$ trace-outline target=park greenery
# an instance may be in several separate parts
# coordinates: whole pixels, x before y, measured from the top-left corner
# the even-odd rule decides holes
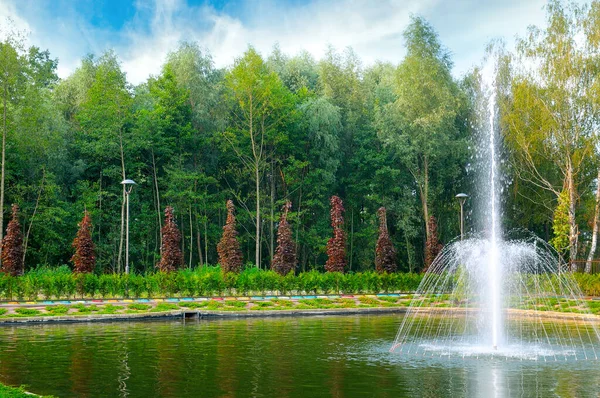
[[[352,49],[331,49],[318,61],[305,52],[285,54],[276,46],[270,54],[261,54],[251,46],[228,67],[216,68],[209,52],[192,42],[183,42],[169,53],[159,74],[136,86],[130,84],[114,51],[87,55],[71,75],[60,80],[56,73],[58,62],[47,50],[25,45],[22,36],[4,24],[6,38],[0,44],[0,89],[2,112],[2,163],[0,179],[0,239],[5,232],[8,205],[18,203],[23,252],[0,253],[13,264],[24,263],[24,276],[2,276],[1,283],[15,284],[10,294],[60,296],[55,287],[26,287],[40,267],[75,266],[90,270],[81,253],[93,253],[95,274],[66,276],[70,296],[88,283],[96,284],[94,295],[120,295],[139,288],[142,295],[166,294],[160,278],[182,278],[196,271],[154,272],[157,264],[163,269],[207,267],[228,258],[231,270],[239,271],[245,262],[266,270],[277,256],[278,268],[288,270],[293,260],[296,272],[287,277],[263,271],[278,281],[305,281],[326,268],[350,273],[318,278],[349,282],[359,275],[381,281],[386,278],[410,278],[428,266],[440,247],[459,235],[458,206],[454,197],[458,192],[477,193],[474,165],[481,128],[476,114],[482,100],[480,68],[456,78],[452,72],[452,57],[432,25],[415,15],[404,33],[406,55],[399,64],[383,63],[364,65]],[[600,211],[598,133],[600,102],[600,1],[586,5],[550,0],[547,5],[547,26],[532,27],[525,37],[518,38],[514,52],[495,42],[489,54],[496,62],[499,131],[503,138],[504,218],[505,229],[526,228],[551,243],[569,260],[588,259],[584,269],[590,272],[596,249]],[[123,276],[125,256],[125,187],[119,183],[126,178],[138,182],[131,194],[130,275]],[[217,287],[176,287],[185,294],[219,293],[242,280],[247,270],[236,276],[222,275]],[[407,272],[406,277],[376,276],[376,245],[382,256],[378,270]],[[284,223],[285,248],[277,250],[279,223]],[[88,246],[79,250],[71,245],[76,236]],[[161,248],[176,257],[161,260]],[[121,288],[108,292],[108,279]],[[473,218],[466,219],[470,230],[476,228]],[[391,290],[404,290],[402,283]]]
[[[271,270],[260,270],[249,263],[245,269],[238,273],[224,273],[219,266],[198,267],[171,272],[154,272],[145,274],[133,273],[129,274],[117,273],[74,273],[66,266],[55,268],[37,268],[19,276],[4,275],[0,276],[0,300],[10,301],[17,300],[23,301],[50,300],[146,298],[217,296],[282,295],[348,294],[397,293],[412,293],[416,292],[425,274],[419,273],[380,273],[372,271],[346,273],[310,271],[283,275]],[[600,296],[600,274],[574,273],[573,286],[578,285],[584,296]],[[524,285],[541,287],[552,292],[552,286],[562,283],[559,276],[522,275]],[[446,283],[442,294],[453,294],[457,297],[461,296],[459,276],[455,275],[452,283]],[[430,275],[429,284],[435,279],[447,281],[448,274]],[[539,299],[544,300],[548,298],[542,295]]]

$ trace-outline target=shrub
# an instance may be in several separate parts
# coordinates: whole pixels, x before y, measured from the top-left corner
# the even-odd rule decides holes
[[[220,266],[224,272],[233,272],[238,273],[242,270],[243,260],[242,253],[240,249],[240,245],[237,239],[238,233],[236,229],[236,222],[234,212],[234,206],[232,201],[228,200],[226,204],[228,213],[227,215],[226,224],[223,228],[223,234],[221,239],[217,246]]]
[[[28,308],[16,308],[14,312],[21,316],[36,316],[41,314],[41,311],[36,309]]]
[[[331,225],[333,228],[333,237],[327,242],[327,252],[328,258],[324,268],[329,272],[343,272],[346,265],[346,235],[343,226],[344,221],[343,216],[344,209],[343,207],[342,200],[337,196],[332,196],[330,201],[331,205],[330,215],[331,217]]]
[[[46,306],[46,308],[45,308],[47,312],[53,315],[62,315],[66,314],[69,310],[69,307],[64,305],[56,305],[54,306]]]
[[[141,311],[147,311],[151,306],[147,304],[137,303],[133,303],[129,305],[128,304],[128,309],[132,310]]]
[[[181,267],[183,264],[183,257],[180,246],[181,238],[181,234],[176,225],[173,213],[173,208],[169,205],[165,210],[165,224],[161,229],[162,238],[161,253],[161,258],[157,266],[160,272],[170,272]]]
[[[376,250],[375,263],[377,272],[382,273],[386,272],[391,273],[395,272],[397,268],[396,255],[397,255],[388,232],[387,224],[386,211],[385,206],[378,209],[378,215],[380,222],[379,231],[379,235],[376,246]]]
[[[8,224],[6,234],[2,240],[2,271],[13,276],[22,275],[24,271],[23,254],[24,254],[23,241],[23,237],[21,231],[21,227],[18,218],[18,213],[19,209],[18,205],[14,204],[12,206],[12,218]]]
[[[275,252],[271,266],[272,270],[282,275],[286,275],[291,271],[295,269],[297,261],[296,258],[296,246],[292,238],[292,231],[287,219],[288,212],[291,208],[291,202],[287,200],[284,206],[283,206],[277,233],[277,248]]]
[[[79,273],[88,273],[93,272],[96,263],[95,250],[95,246],[92,240],[91,235],[92,226],[89,214],[86,209],[82,220],[79,224],[79,229],[75,238],[71,246],[75,249],[75,253],[71,259],[74,265],[74,272]]]

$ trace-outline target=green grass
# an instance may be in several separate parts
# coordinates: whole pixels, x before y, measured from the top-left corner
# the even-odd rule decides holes
[[[68,306],[64,305],[56,305],[54,306],[46,306],[45,309],[49,314],[54,315],[62,315],[66,314],[69,310],[70,309]]]
[[[128,305],[128,309],[130,310],[137,311],[146,311],[150,309],[151,307],[151,305],[147,304],[137,303],[133,303]]]
[[[97,313],[102,314],[113,314],[117,313],[121,310],[123,310],[123,307],[110,304],[108,304],[101,308],[101,310]]]
[[[241,309],[245,308],[247,303],[242,301],[234,301],[230,300],[232,301],[224,301],[224,305],[227,306],[239,309]]]
[[[19,316],[27,317],[28,316],[36,316],[41,315],[41,311],[36,309],[28,308],[17,308],[16,307],[15,312]]]
[[[159,303],[158,305],[150,310],[150,312],[164,312],[168,311],[177,310],[180,308],[178,305],[171,303]]]
[[[0,384],[0,397],[5,398],[30,398],[33,396],[26,393],[26,387],[24,386],[18,387],[18,388],[6,386],[7,385]],[[51,396],[39,396],[42,398],[54,398]]]
[[[378,299],[369,297],[360,297],[358,298],[359,302],[363,305],[374,306],[380,305],[381,303]]]
[[[204,303],[204,302],[199,303],[197,302],[181,302],[180,301],[179,306],[184,308],[195,309],[202,308],[206,306]]]
[[[81,303],[78,304],[74,305],[73,304],[72,308],[77,309],[77,313],[80,314],[88,314],[92,312],[97,312],[101,310],[95,305],[91,305],[87,306]]]
[[[384,301],[390,303],[396,303],[398,301],[398,297],[380,296],[382,297],[378,297],[379,300]]]

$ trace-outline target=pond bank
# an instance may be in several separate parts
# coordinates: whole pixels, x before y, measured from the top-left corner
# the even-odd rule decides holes
[[[11,387],[0,383],[0,397],[5,398],[29,398],[33,397],[52,398],[52,396],[41,396],[27,391],[22,387]]]
[[[449,311],[473,311],[477,309],[466,307],[441,296],[429,297],[406,294],[391,293],[372,295],[332,295],[286,296],[213,297],[153,299],[128,299],[20,302],[0,303],[0,325],[43,323],[104,322],[158,319],[162,318],[183,319],[232,318],[333,315],[376,314],[405,313],[413,299],[423,300],[418,311],[424,313],[443,313]],[[589,319],[600,320],[600,316],[587,312],[580,308],[576,311],[563,309],[559,306],[542,310],[532,309],[510,309],[509,316],[555,318],[576,320]]]

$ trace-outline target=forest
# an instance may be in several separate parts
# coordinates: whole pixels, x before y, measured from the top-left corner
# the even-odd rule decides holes
[[[91,218],[97,273],[123,273],[125,257],[125,178],[137,182],[130,194],[130,268],[136,273],[152,272],[159,261],[165,207],[171,206],[181,237],[184,268],[218,264],[217,246],[227,219],[227,200],[233,201],[244,265],[269,269],[274,256],[280,215],[285,210],[297,252],[297,271],[325,270],[326,246],[333,233],[330,220],[330,197],[339,196],[344,208],[342,228],[346,235],[346,271],[374,271],[380,207],[384,207],[399,271],[420,272],[428,266],[439,247],[459,237],[459,204],[455,197],[460,191],[472,196],[465,204],[467,233],[480,231],[477,208],[479,141],[483,128],[479,111],[482,105],[482,68],[476,67],[461,77],[454,76],[452,57],[433,27],[424,18],[414,15],[404,33],[405,57],[397,64],[380,62],[366,66],[352,49],[329,49],[322,59],[314,59],[309,53],[285,54],[276,45],[269,54],[261,54],[251,46],[227,68],[216,68],[209,52],[193,42],[183,42],[169,53],[160,73],[137,86],[129,84],[115,51],[86,55],[73,73],[62,80],[57,77],[58,60],[46,50],[26,45],[21,32],[10,32],[0,44],[0,92],[2,147],[0,186],[0,232],[5,233],[12,204],[18,204],[25,268],[72,266],[73,240],[86,210]],[[488,55],[494,65],[498,134],[502,138],[503,230],[527,229],[550,243],[577,271],[594,272],[600,203],[599,131],[600,113],[600,1],[584,5],[551,0],[546,5],[546,25],[531,28],[511,46],[498,41],[491,43]]]

